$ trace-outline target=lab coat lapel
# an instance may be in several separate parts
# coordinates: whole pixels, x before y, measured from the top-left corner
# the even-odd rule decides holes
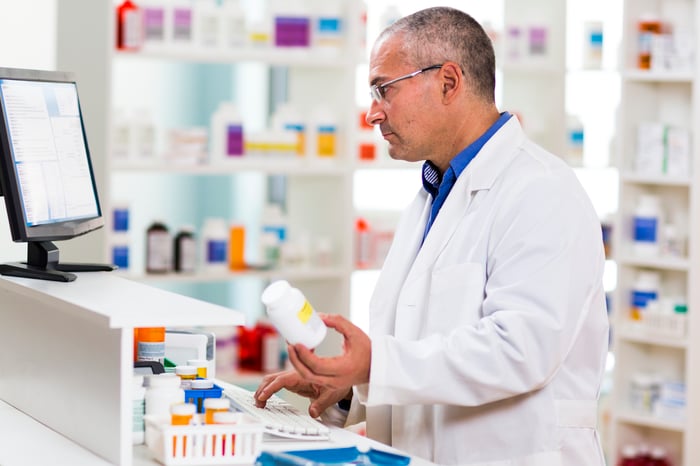
[[[429,214],[431,202],[428,193],[421,189],[417,194],[398,224],[393,241],[371,299],[370,306],[371,335],[385,335],[394,333],[394,323],[396,319],[396,305],[399,293],[406,282],[406,278],[413,264],[421,244],[423,227],[426,223]]]
[[[422,326],[421,320],[416,318],[416,306],[420,306],[425,297],[426,288],[430,283],[430,274],[439,256],[447,247],[459,224],[464,221],[469,209],[478,207],[472,205],[477,191],[490,189],[496,181],[503,170],[510,164],[523,140],[524,136],[517,118],[512,117],[501,129],[494,134],[460,175],[451,190],[413,262],[409,263],[410,269],[403,283],[401,293],[396,299],[396,314],[393,334],[400,339],[414,339],[418,337]],[[412,228],[422,236],[427,217],[427,212],[423,220],[406,226]],[[427,198],[428,210],[431,199]]]

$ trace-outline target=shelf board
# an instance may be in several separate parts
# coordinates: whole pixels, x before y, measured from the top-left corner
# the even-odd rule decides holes
[[[341,176],[347,173],[348,169],[340,160],[311,162],[303,160],[276,158],[255,157],[251,156],[240,160],[225,161],[220,163],[200,164],[183,164],[171,163],[161,160],[150,162],[135,163],[123,162],[113,163],[110,169],[114,172],[152,173],[159,174],[210,175],[222,175],[253,171],[258,173],[292,175],[312,175]]]
[[[640,258],[629,255],[624,255],[615,258],[618,264],[624,266],[629,266],[651,268],[665,270],[682,271],[687,272],[690,267],[689,259],[683,258],[651,257]]]
[[[685,429],[685,422],[680,420],[665,419],[656,417],[648,414],[643,414],[627,411],[621,411],[617,416],[618,422],[657,429],[661,429],[676,432],[683,433]]]
[[[201,272],[193,274],[174,273],[158,274],[151,274],[124,272],[116,272],[125,278],[136,281],[151,284],[161,282],[191,284],[221,282],[244,278],[253,278],[270,280],[279,277],[284,277],[289,280],[328,280],[341,278],[348,274],[340,267],[304,267],[302,268],[279,268],[264,270],[222,271]]]
[[[622,74],[624,80],[636,82],[679,83],[692,83],[694,76],[693,71],[657,71],[649,70],[627,69]]]
[[[679,338],[674,338],[642,334],[629,330],[623,326],[614,333],[614,338],[620,341],[642,344],[648,344],[673,348],[686,349],[688,345],[687,339],[685,338],[677,339]]]
[[[518,73],[538,75],[563,75],[566,73],[566,69],[562,66],[558,66],[550,60],[542,61],[533,60],[529,61],[522,60],[524,61],[518,63],[512,62],[508,62],[498,67],[503,73]]]
[[[233,50],[220,50],[180,46],[159,50],[121,51],[117,50],[113,51],[115,58],[131,60],[135,59],[198,63],[213,63],[234,64],[243,62],[260,63],[271,65],[333,69],[352,68],[356,67],[356,59],[344,49],[336,53],[326,53],[309,49],[276,48],[272,47],[264,48],[244,48]]]
[[[688,177],[680,177],[664,175],[649,175],[632,172],[623,172],[621,175],[621,181],[626,183],[635,184],[649,185],[668,186],[689,187],[691,186],[691,179]]]

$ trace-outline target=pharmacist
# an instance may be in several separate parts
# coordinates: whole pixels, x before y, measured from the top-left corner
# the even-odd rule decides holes
[[[290,360],[296,370],[266,376],[255,394],[259,405],[283,387],[311,398],[310,415],[337,410],[352,395],[348,424],[365,417],[367,435],[418,457],[446,465],[533,466],[602,466],[604,462],[596,431],[596,407],[607,348],[608,329],[602,282],[604,259],[600,224],[587,196],[570,167],[526,138],[516,117],[498,111],[494,102],[494,50],[484,30],[468,15],[450,8],[429,8],[399,20],[381,34],[372,51],[369,76],[373,101],[366,119],[380,128],[393,159],[423,162],[423,187],[402,217],[370,304],[370,335],[338,315],[323,315],[324,322],[344,336],[343,354],[322,358],[300,344],[290,347]]]

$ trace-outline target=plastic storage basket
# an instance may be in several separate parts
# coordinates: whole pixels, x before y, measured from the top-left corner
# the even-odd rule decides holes
[[[261,451],[263,431],[263,425],[248,417],[241,414],[241,422],[234,424],[207,424],[180,426],[172,426],[168,417],[145,416],[146,442],[150,450],[158,461],[166,465],[204,465],[227,464],[254,464],[257,457]]]

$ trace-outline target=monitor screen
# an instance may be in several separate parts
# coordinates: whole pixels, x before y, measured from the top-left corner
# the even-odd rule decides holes
[[[0,192],[4,197],[13,242],[28,242],[28,263],[30,268],[57,269],[57,249],[50,241],[70,239],[101,227],[104,223],[102,215],[82,117],[76,82],[71,73],[46,71],[0,68]]]
[[[103,222],[80,109],[76,84],[68,74],[56,72],[4,72],[0,71],[0,104],[2,116],[0,130],[2,156],[3,188],[13,241],[52,240],[68,239],[100,227]]]

